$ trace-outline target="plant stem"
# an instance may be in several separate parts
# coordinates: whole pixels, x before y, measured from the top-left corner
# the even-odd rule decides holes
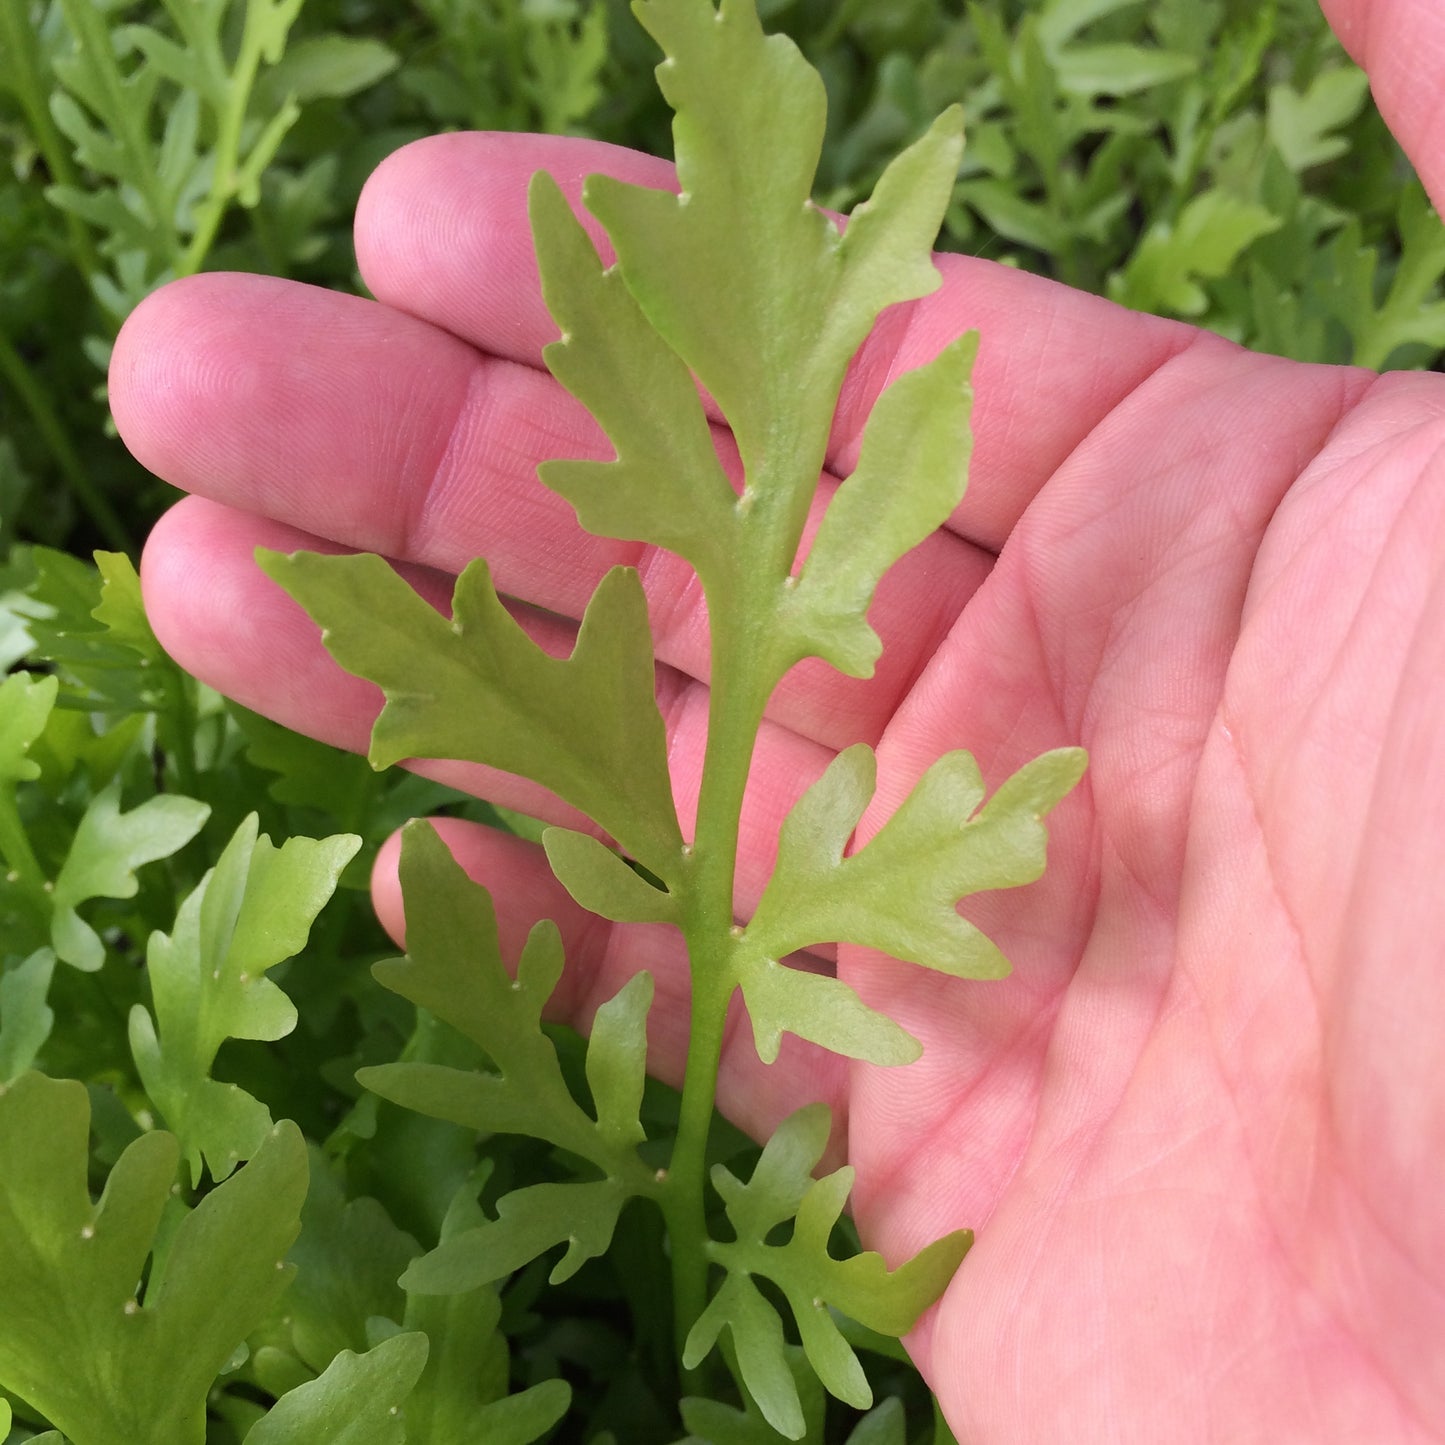
[[[135,545],[123,521],[102,492],[93,484],[58,415],[6,334],[0,328],[0,374],[12,387],[30,414],[37,430],[46,443],[70,491],[108,545],[127,554],[134,554]]]
[[[41,50],[35,25],[31,21],[26,0],[0,0],[0,36],[11,55],[11,76],[16,94],[52,184],[75,188],[79,183],[68,149],[49,111],[48,100],[50,81],[47,62]],[[71,258],[88,283],[100,266],[89,233],[76,215],[64,211],[63,220],[68,235]]]
[[[726,640],[715,633],[707,744],[686,888],[687,910],[682,927],[688,950],[692,987],[690,1035],[679,1122],[664,1203],[672,1245],[675,1325],[680,1359],[687,1334],[707,1303],[706,1154],[728,1007],[737,982],[731,962],[734,919],[733,903],[741,809],[756,737],[775,678],[755,640],[765,637],[756,600],[739,597],[735,606],[746,615]]]

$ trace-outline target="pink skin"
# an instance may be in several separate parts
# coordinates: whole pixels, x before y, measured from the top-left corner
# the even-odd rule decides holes
[[[761,885],[780,813],[842,744],[866,737],[881,754],[874,828],[938,751],[968,746],[992,783],[1043,747],[1082,742],[1093,758],[1086,784],[1058,810],[1046,879],[971,908],[1017,966],[1005,983],[965,984],[842,947],[837,970],[923,1039],[923,1061],[895,1071],[846,1065],[793,1042],[768,1070],[736,1029],[723,1066],[722,1106],[754,1132],[816,1096],[835,1107],[864,1240],[896,1260],[958,1224],[981,1230],[965,1268],[908,1342],[961,1438],[974,1442],[1414,1441],[1445,1438],[1445,1067],[1445,886],[1445,379],[1291,365],[976,259],[945,257],[940,292],[885,319],[852,370],[829,467],[846,476],[869,404],[887,380],[969,326],[982,330],[973,482],[951,524],[896,569],[874,615],[891,653],[876,679],[861,684],[798,668],[777,698],[754,771],[740,888],[743,908]],[[183,665],[252,708],[348,747],[363,747],[377,695],[330,665],[311,626],[251,563],[255,545],[369,547],[402,558],[434,590],[470,556],[484,553],[515,597],[574,618],[603,568],[619,558],[641,565],[651,601],[682,811],[695,790],[706,694],[704,630],[691,580],[678,560],[587,536],[531,475],[540,458],[602,448],[594,428],[539,368],[552,328],[538,298],[522,201],[527,176],[544,165],[570,187],[593,169],[666,185],[660,162],[578,141],[460,134],[409,146],[379,168],[359,206],[356,248],[374,303],[249,276],[207,275],[164,289],[135,312],[116,347],[111,393],[120,431],[142,461],[188,493],[151,537],[142,578],[157,632]],[[651,1049],[658,1074],[677,1079],[684,1043],[685,977],[666,929],[612,929],[578,915],[529,846],[450,824],[445,835],[469,871],[495,889],[512,943],[535,916],[559,917],[571,951],[558,1011],[580,1023],[639,965],[659,976]],[[1445,13],[1436,0],[1327,0],[1326,13],[1372,78],[1377,101],[1439,205],[1445,197]],[[515,780],[452,768],[449,775],[505,801],[562,816],[555,803]],[[401,934],[392,849],[374,879],[380,917]]]

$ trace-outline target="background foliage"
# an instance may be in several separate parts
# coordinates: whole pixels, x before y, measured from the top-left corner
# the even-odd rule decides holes
[[[308,742],[221,700],[173,667],[149,634],[131,561],[168,492],[133,463],[107,426],[103,371],[118,324],[150,288],[201,268],[237,267],[357,290],[348,221],[364,177],[396,145],[446,127],[566,130],[666,153],[668,115],[652,83],[653,45],[615,0],[0,0],[0,664],[0,1088],[0,1247],[35,1271],[22,1292],[57,1309],[0,1321],[0,1376],[20,1386],[59,1348],[77,1356],[65,1320],[95,1318],[89,1350],[124,1363],[133,1417],[112,1419],[115,1381],[77,1376],[62,1392],[25,1391],[46,1422],[0,1394],[0,1440],[22,1441],[51,1423],[100,1441],[198,1429],[211,1442],[306,1440],[345,1403],[355,1441],[543,1439],[574,1394],[563,1439],[646,1441],[678,1438],[668,1304],[656,1230],[626,1210],[610,1252],[544,1295],[545,1265],[447,1299],[406,1294],[396,1282],[409,1262],[477,1224],[493,1201],[534,1170],[535,1143],[490,1141],[479,1165],[474,1131],[407,1112],[357,1088],[356,1069],[404,1061],[472,1069],[477,1046],[374,982],[368,966],[391,949],[372,921],[363,886],[374,847],[409,815],[443,810],[493,819],[487,806]],[[831,106],[819,201],[844,209],[867,193],[885,161],[954,100],[964,104],[969,138],[942,244],[1049,275],[1298,359],[1433,367],[1445,347],[1445,233],[1310,0],[761,0],[764,23],[792,34],[827,80]],[[881,1405],[862,1416],[799,1384],[810,1439],[897,1442],[950,1438],[893,1342],[856,1337]],[[696,1400],[682,1409],[692,1439],[776,1439],[748,1405]],[[568,1086],[588,1097],[577,1041],[552,1031]],[[719,1124],[714,1157],[747,1175],[749,1145]],[[247,1251],[214,1252],[255,1218],[263,1192],[268,1226]],[[648,1083],[641,1121],[664,1124],[676,1100]],[[280,1305],[275,1253],[294,1277]],[[144,1309],[129,1295],[149,1257]],[[424,1341],[445,1336],[466,1346],[429,1354]],[[39,1140],[53,1169],[26,1172]],[[214,1310],[220,1266],[236,1285]],[[406,1434],[386,1409],[407,1397]]]

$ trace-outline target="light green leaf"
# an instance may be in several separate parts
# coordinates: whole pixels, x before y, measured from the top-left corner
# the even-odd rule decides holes
[[[54,1012],[46,1003],[56,956],[50,948],[41,948],[0,976],[0,1086],[9,1083],[32,1066],[37,1054],[49,1037],[54,1023]]]
[[[270,968],[302,951],[316,916],[332,894],[342,869],[358,849],[359,839],[346,834],[323,840],[291,838],[279,849],[260,836],[254,813],[240,825],[218,862],[180,906],[172,935],[153,934],[147,950],[154,1014],[137,1004],[130,1015],[130,1045],[146,1091],[180,1139],[193,1180],[198,1183],[203,1157],[214,1178],[223,1179],[258,1146],[271,1120],[264,1106],[236,1086],[213,1081],[208,1075],[219,1046],[228,1038],[268,1041],[283,1037],[295,1026],[296,1012],[287,996],[264,976]]]
[[[246,1445],[311,1445],[323,1439],[327,1445],[406,1445],[408,1433],[402,1407],[421,1375],[428,1356],[428,1338],[420,1332],[396,1334],[362,1355],[342,1350],[321,1376],[285,1394],[245,1436]]]
[[[257,88],[257,105],[269,109],[290,100],[303,105],[317,98],[343,99],[363,91],[398,68],[399,56],[385,44],[375,38],[332,33],[301,38],[288,45],[278,62],[264,76]]]
[[[731,1329],[744,1381],[775,1428],[795,1439],[802,1429],[795,1395],[783,1373],[781,1323],[753,1281],[755,1275],[773,1280],[788,1300],[809,1362],[829,1392],[860,1409],[871,1405],[872,1391],[854,1352],[829,1313],[832,1306],[880,1333],[897,1336],[907,1332],[948,1283],[972,1240],[967,1230],[950,1233],[890,1273],[880,1255],[870,1252],[839,1261],[828,1254],[828,1244],[851,1187],[853,1171],[845,1167],[822,1179],[811,1178],[828,1140],[829,1116],[825,1105],[811,1105],[786,1118],[766,1146],[749,1182],[744,1184],[722,1165],[714,1166],[713,1178],[737,1238],[731,1242],[710,1241],[708,1255],[727,1271],[727,1279],[688,1336],[684,1363],[696,1366],[725,1327]],[[766,1244],[768,1231],[795,1215],[793,1232],[785,1244]]]
[[[609,920],[621,922],[674,922],[678,913],[673,895],[648,883],[617,854],[594,837],[553,826],[545,830],[541,839],[554,874],[580,906]]]
[[[472,562],[457,580],[451,620],[438,614],[377,557],[261,554],[259,564],[321,623],[326,644],[342,667],[382,685],[388,699],[373,729],[371,759],[378,768],[410,756],[475,761],[533,778],[586,813],[664,881],[676,877],[682,844],[671,794],[663,723],[654,698],[654,667],[643,593],[635,571],[616,567],[604,577],[586,610],[571,657],[551,658],[531,641],[502,605],[484,561]]]
[[[745,1397],[743,1409],[737,1409],[720,1401],[698,1398],[684,1398],[680,1403],[680,1413],[690,1433],[680,1445],[776,1445],[791,1438],[821,1440],[825,1438],[826,1396],[800,1347],[785,1344],[782,1355],[792,1377],[803,1424],[801,1432],[795,1436],[784,1435],[774,1428],[763,1415],[754,1400]]]
[[[92,1202],[87,1176],[89,1104],[83,1085],[28,1073],[0,1093],[0,1276],[6,1281],[6,1308],[0,1312],[0,1384],[27,1400],[70,1438],[91,1445],[132,1445],[138,1441],[165,1441],[169,1445],[203,1445],[206,1399],[214,1378],[291,1278],[281,1261],[296,1234],[306,1179],[305,1148],[298,1130],[288,1122],[276,1127],[245,1169],[207,1195],[181,1222],[163,1259],[157,1258],[141,1299],[136,1295],[174,1179],[179,1150],[173,1136],[160,1132],[142,1135],[120,1156],[98,1204]]]
[[[977,349],[977,334],[971,334],[947,346],[932,362],[902,376],[882,394],[868,420],[856,469],[841,485],[826,511],[798,584],[786,593],[781,616],[800,633],[799,657],[817,654],[851,676],[870,677],[883,645],[865,618],[879,579],[896,561],[943,524],[963,498],[971,449],[969,372]]]
[[[782,964],[745,940],[733,952],[735,971],[753,1027],[755,1047],[762,1062],[773,1063],[779,1055],[782,1033],[789,1032],[843,1055],[886,1067],[911,1063],[921,1055],[921,1045],[889,1017],[867,1006],[852,988],[831,975],[812,973]]]
[[[635,11],[667,55],[656,74],[672,108],[680,195],[628,186],[605,177],[591,177],[584,191],[585,204],[607,229],[628,287],[655,328],[718,403],[737,441],[749,483],[776,558],[795,547],[821,463],[844,370],[883,307],[929,293],[939,282],[928,254],[948,201],[962,147],[960,114],[951,111],[890,165],[843,232],[809,201],[827,108],[821,80],[787,37],[763,35],[752,0],[725,0],[720,10],[688,0],[644,0]]]
[[[1291,170],[1298,173],[1347,153],[1350,142],[1335,132],[1357,117],[1368,95],[1368,77],[1354,65],[1343,65],[1321,71],[1302,94],[1283,83],[1271,88],[1268,99],[1267,134]]]
[[[1280,228],[1280,219],[1264,206],[1243,200],[1216,186],[1192,199],[1173,224],[1159,222],[1146,233],[1121,273],[1110,279],[1109,296],[1136,309],[1194,317],[1206,311],[1208,298],[1198,281],[1226,276],[1238,257],[1256,240]]]
[[[428,824],[414,823],[403,834],[400,876],[408,921],[407,956],[377,964],[372,971],[384,985],[436,1016],[485,1049],[496,1067],[494,1074],[406,1061],[363,1069],[356,1076],[365,1087],[400,1105],[483,1132],[515,1132],[547,1140],[582,1157],[633,1193],[650,1191],[655,1181],[636,1155],[636,1108],[641,1096],[644,1051],[638,1042],[651,996],[651,980],[635,976],[603,1012],[602,1057],[590,1069],[600,1117],[596,1121],[572,1098],[551,1042],[542,1031],[542,1011],[562,974],[563,956],[557,927],[545,921],[534,926],[518,963],[515,982],[501,960],[491,899],[484,888],[472,883]]]
[[[695,1369],[712,1349],[724,1328],[730,1329],[741,1379],[770,1426],[787,1439],[802,1439],[806,1429],[799,1395],[789,1367],[781,1317],[745,1272],[733,1271],[726,1279],[688,1334],[683,1359],[684,1368]]]
[[[1117,98],[1191,75],[1199,68],[1193,56],[1164,51],[1155,47],[1124,43],[1103,43],[1071,46],[1052,56],[1061,91],[1085,97],[1103,96]]]
[[[59,682],[55,676],[35,676],[21,671],[6,677],[0,684],[0,787],[37,778],[40,772],[38,764],[26,756],[31,745],[43,732],[55,702]]]
[[[860,744],[843,751],[783,821],[775,870],[739,945],[740,950],[774,960],[823,941],[853,942],[959,977],[1000,977],[1009,966],[992,943],[957,914],[955,904],[969,893],[1030,883],[1043,872],[1047,839],[1043,818],[1079,780],[1087,758],[1081,749],[1058,749],[1033,760],[1004,782],[983,807],[984,787],[974,760],[965,751],[946,754],[929,768],[891,818],[867,844],[846,859],[842,853],[875,789],[876,764],[870,748]]]
[[[104,962],[104,946],[98,934],[75,912],[81,903],[97,898],[124,899],[134,897],[140,884],[134,871],[145,864],[172,855],[197,835],[211,811],[205,803],[172,794],[155,795],[128,812],[119,811],[120,782],[118,778],[91,799],[54,885],[53,945],[59,958],[85,971],[96,971]]]
[[[648,323],[615,267],[604,271],[595,249],[552,178],[540,171],[531,182],[530,212],[546,304],[564,336],[544,350],[544,359],[555,377],[589,409],[612,441],[618,456],[614,462],[563,460],[543,462],[538,478],[573,504],[584,527],[601,535],[648,542],[672,550],[690,562],[707,583],[720,583],[735,566],[739,520],[734,493],[720,464],[690,371]]]

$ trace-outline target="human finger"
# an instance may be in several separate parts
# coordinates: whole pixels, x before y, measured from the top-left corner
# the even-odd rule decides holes
[[[1382,115],[1416,169],[1437,210],[1445,208],[1445,112],[1439,102],[1445,90],[1445,12],[1435,0],[1322,0],[1322,9],[1342,43],[1369,76],[1372,92]]]
[[[501,592],[576,620],[605,570],[622,562],[642,570],[656,650],[661,660],[697,679],[708,675],[709,641],[701,595],[691,568],[670,553],[602,539],[582,531],[567,503],[537,482],[536,465],[551,456],[608,455],[596,425],[550,378],[526,365],[482,354],[445,331],[372,302],[260,277],[212,276],[167,288],[143,304],[121,335],[112,372],[112,403],[122,434],[143,463],[187,491],[358,549],[375,551],[440,571],[457,572],[474,556],[486,556]],[[883,581],[870,617],[886,644],[879,668],[867,682],[845,678],[818,663],[797,668],[772,704],[771,717],[834,748],[876,738],[896,705],[986,574],[992,558],[946,533],[931,537]],[[835,484],[824,478],[813,524]],[[191,625],[185,610],[175,626]]]
[[[291,598],[255,566],[255,549],[337,551],[336,545],[271,520],[237,512],[194,497],[172,509],[154,531],[142,559],[141,578],[146,605],[161,644],[180,665],[223,694],[288,727],[350,751],[366,752],[371,728],[382,701],[380,689],[341,670],[323,646],[318,628]],[[763,724],[741,821],[738,891],[739,910],[749,912],[770,873],[782,817],[832,757],[832,750],[775,723]],[[658,669],[658,698],[668,731],[668,751],[682,830],[691,833],[705,745],[708,695],[706,685],[664,666]],[[534,782],[492,769],[443,761],[412,764],[429,776],[552,823],[595,831],[581,815]],[[569,653],[576,629],[564,619],[520,608],[514,614],[538,644],[556,656]],[[409,566],[402,575],[437,607],[447,607],[452,578]]]

